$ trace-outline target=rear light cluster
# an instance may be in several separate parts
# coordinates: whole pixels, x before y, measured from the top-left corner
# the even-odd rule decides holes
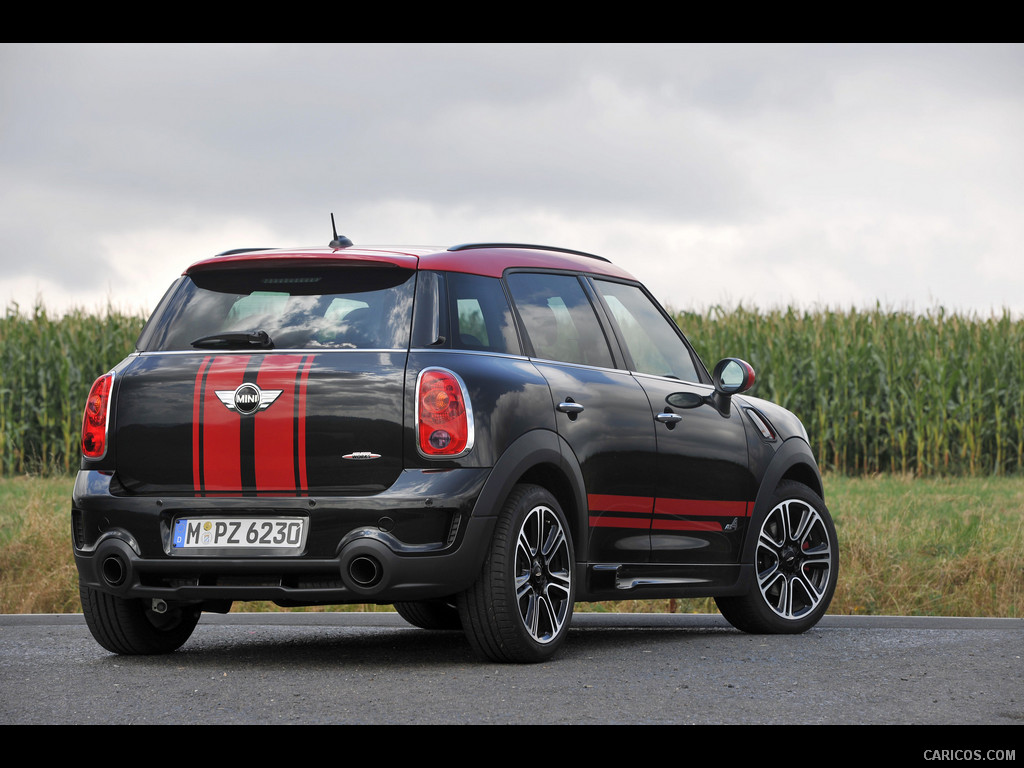
[[[107,442],[107,431],[109,412],[109,399],[114,375],[108,373],[97,379],[93,385],[88,396],[83,418],[82,437],[82,452],[85,457],[95,459],[102,458],[106,452]]]
[[[421,453],[427,456],[458,456],[468,451],[473,445],[473,428],[472,411],[465,386],[459,377],[452,372],[442,369],[430,368],[421,372],[417,384],[417,414],[418,446]]]

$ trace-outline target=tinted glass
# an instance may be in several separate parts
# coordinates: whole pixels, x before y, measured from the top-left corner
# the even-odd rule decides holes
[[[202,272],[185,279],[174,294],[159,309],[142,338],[143,351],[206,348],[238,348],[242,343],[230,335],[265,331],[276,349],[396,349],[407,348],[412,307],[413,271],[394,268],[323,268],[319,269],[225,270]]]
[[[595,279],[594,284],[609,308],[633,361],[633,371],[679,379],[697,383],[699,378],[689,349],[677,331],[646,293],[637,286]]]
[[[515,273],[507,276],[507,282],[537,358],[605,367],[613,367],[612,356],[595,312],[579,280],[575,276],[541,273]]]
[[[519,354],[520,348],[510,309],[499,279],[459,273],[448,273],[446,277],[448,289],[449,313],[451,320],[452,346],[457,348]]]

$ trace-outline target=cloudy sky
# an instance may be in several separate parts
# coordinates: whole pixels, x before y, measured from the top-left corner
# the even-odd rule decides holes
[[[630,270],[676,309],[724,306],[887,307],[923,312],[937,307],[986,314],[1005,307],[1024,315],[1024,46],[1018,45],[393,45],[0,45],[0,305],[28,308],[38,299],[55,312],[71,306],[150,310],[171,280],[194,260],[236,246],[327,245],[331,211],[356,244],[451,244],[481,240],[544,243],[601,253]]]

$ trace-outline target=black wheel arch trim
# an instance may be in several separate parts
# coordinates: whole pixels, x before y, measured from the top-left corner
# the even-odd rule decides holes
[[[535,429],[523,434],[507,447],[492,469],[474,507],[473,515],[483,517],[497,516],[510,492],[518,483],[533,483],[546,488],[560,503],[572,529],[579,559],[581,542],[586,542],[587,507],[585,486],[581,469],[572,450],[556,432],[545,429]]]
[[[759,527],[756,523],[771,509],[776,489],[785,480],[792,480],[807,486],[824,500],[823,484],[820,472],[810,447],[807,442],[797,436],[786,440],[780,447],[766,469],[760,483],[742,551],[740,563],[748,562],[750,554],[756,544]]]

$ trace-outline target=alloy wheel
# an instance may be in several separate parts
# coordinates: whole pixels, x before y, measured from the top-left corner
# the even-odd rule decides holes
[[[834,562],[833,553],[834,542],[830,539],[829,530],[821,514],[809,503],[800,499],[788,499],[776,505],[766,517],[759,533],[756,554],[757,581],[760,592],[769,608],[779,617],[789,620],[800,619],[814,610],[825,596]]]
[[[538,505],[528,512],[518,533],[515,554],[515,593],[519,614],[524,626],[532,639],[539,643],[547,643],[558,637],[566,620],[571,614],[572,602],[571,575],[571,554],[568,540],[558,516],[548,506]]]

